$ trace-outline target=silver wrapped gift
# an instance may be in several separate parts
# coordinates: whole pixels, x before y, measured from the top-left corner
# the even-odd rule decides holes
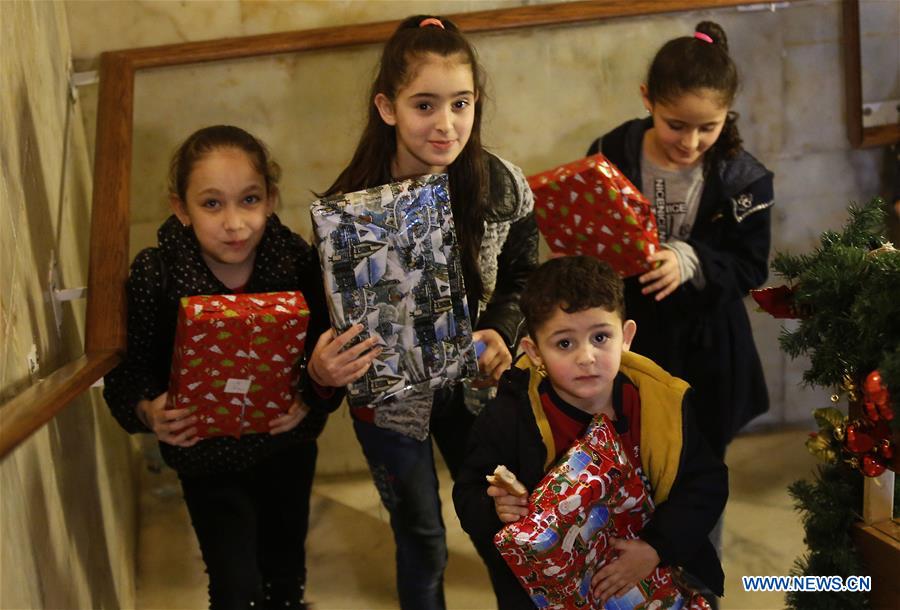
[[[403,398],[404,393],[436,389],[477,374],[477,364],[446,174],[423,176],[347,194],[320,199],[312,204],[311,212],[333,327],[340,333],[360,322],[365,327],[358,340],[377,336],[383,349],[365,376],[348,386],[348,401],[353,407]]]

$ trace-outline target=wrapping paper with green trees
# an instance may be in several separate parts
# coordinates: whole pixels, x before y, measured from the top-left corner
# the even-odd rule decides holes
[[[181,298],[172,363],[167,408],[187,408],[198,417],[197,429],[199,438],[269,432],[270,420],[287,412],[296,395],[300,360],[303,355],[310,311],[302,294],[295,291],[251,294],[193,296]]]
[[[652,269],[646,258],[660,248],[656,222],[650,204],[637,188],[610,162],[600,153],[529,177],[528,181],[535,197],[535,213],[537,224],[552,252],[567,255],[587,255],[606,261],[623,277],[639,274]]]

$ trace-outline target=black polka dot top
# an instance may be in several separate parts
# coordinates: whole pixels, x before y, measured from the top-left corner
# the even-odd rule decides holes
[[[193,229],[182,225],[173,215],[158,230],[158,247],[142,250],[133,261],[127,283],[127,351],[122,362],[105,377],[104,397],[117,421],[130,433],[151,432],[136,415],[135,408],[139,400],[155,398],[167,390],[180,297],[207,294],[227,294],[231,292],[215,276],[203,260]],[[343,400],[343,391],[338,391],[323,399],[301,378],[302,397],[312,410],[296,429],[280,435],[252,434],[239,438],[221,437],[206,439],[187,449],[160,442],[162,455],[168,465],[185,475],[212,474],[243,470],[285,447],[316,438],[324,426],[328,412],[335,410]],[[300,237],[281,224],[276,215],[271,215],[257,250],[253,271],[243,291],[248,293],[293,290],[302,290],[311,312],[306,345],[309,355],[320,334],[330,327],[317,252]]]

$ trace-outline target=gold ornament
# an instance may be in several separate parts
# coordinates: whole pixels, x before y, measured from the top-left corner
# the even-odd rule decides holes
[[[857,388],[856,384],[853,378],[850,374],[845,374],[844,376],[842,385],[844,390],[848,393],[848,400],[852,403],[856,403],[859,399],[857,392],[856,393]]]
[[[832,403],[836,403],[839,402],[840,398],[841,397],[837,394],[832,394],[830,398],[830,399]]]
[[[880,255],[886,253],[896,252],[896,250],[891,242],[886,242],[876,249],[869,251],[866,255],[867,258],[872,258]]]
[[[838,453],[824,433],[811,436],[806,441],[806,447],[811,454],[819,460],[830,464],[838,462]]]
[[[814,417],[820,429],[824,431],[830,431],[845,424],[847,417],[838,409],[834,407],[816,409],[813,413]]]
[[[844,425],[836,425],[833,429],[833,435],[836,440],[840,442],[843,442],[845,434],[845,429]]]

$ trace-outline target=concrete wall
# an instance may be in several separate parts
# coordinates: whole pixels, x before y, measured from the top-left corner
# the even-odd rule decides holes
[[[0,404],[83,352],[84,302],[63,305],[59,330],[46,297],[48,272],[53,259],[59,261],[59,274],[63,287],[84,286],[86,279],[91,173],[80,103],[69,98],[70,42],[64,5],[46,2],[0,2],[0,162]],[[121,608],[133,605],[136,526],[136,497],[131,446],[111,418],[95,389],[75,402],[0,462],[0,608]]]
[[[777,201],[774,216],[774,250],[810,250],[821,231],[841,225],[848,201],[868,199],[879,191],[880,150],[852,150],[846,136],[841,45],[841,13],[839,0],[799,0],[775,11],[731,8],[472,36],[489,77],[489,96],[483,139],[489,147],[531,173],[580,157],[594,138],[625,120],[643,114],[638,89],[651,56],[666,39],[691,33],[699,19],[714,19],[725,27],[745,83],[736,103],[746,147],[775,172]],[[303,235],[309,235],[308,203],[332,181],[352,153],[363,119],[365,98],[379,50],[376,46],[155,70],[137,75],[131,252],[155,242],[155,229],[168,212],[165,203],[165,166],[174,147],[195,128],[219,122],[237,123],[267,141],[284,168],[281,217]],[[72,2],[67,4],[76,65],[90,70],[103,50],[401,18],[412,13],[449,13],[530,4],[535,2],[367,1],[303,1],[247,2],[224,0],[217,2]],[[811,409],[828,404],[827,393],[800,387],[805,361],[790,361],[777,346],[780,323],[752,311],[755,336],[764,361],[773,407],[756,425],[809,421]],[[334,417],[323,438],[322,469],[341,470],[362,465],[345,410]],[[900,32],[900,4],[892,0],[867,0],[862,37],[896,41]],[[869,52],[867,56],[867,82],[874,76],[886,95],[898,96],[896,56]],[[97,87],[82,88],[87,133],[92,135],[95,118],[90,111]]]

